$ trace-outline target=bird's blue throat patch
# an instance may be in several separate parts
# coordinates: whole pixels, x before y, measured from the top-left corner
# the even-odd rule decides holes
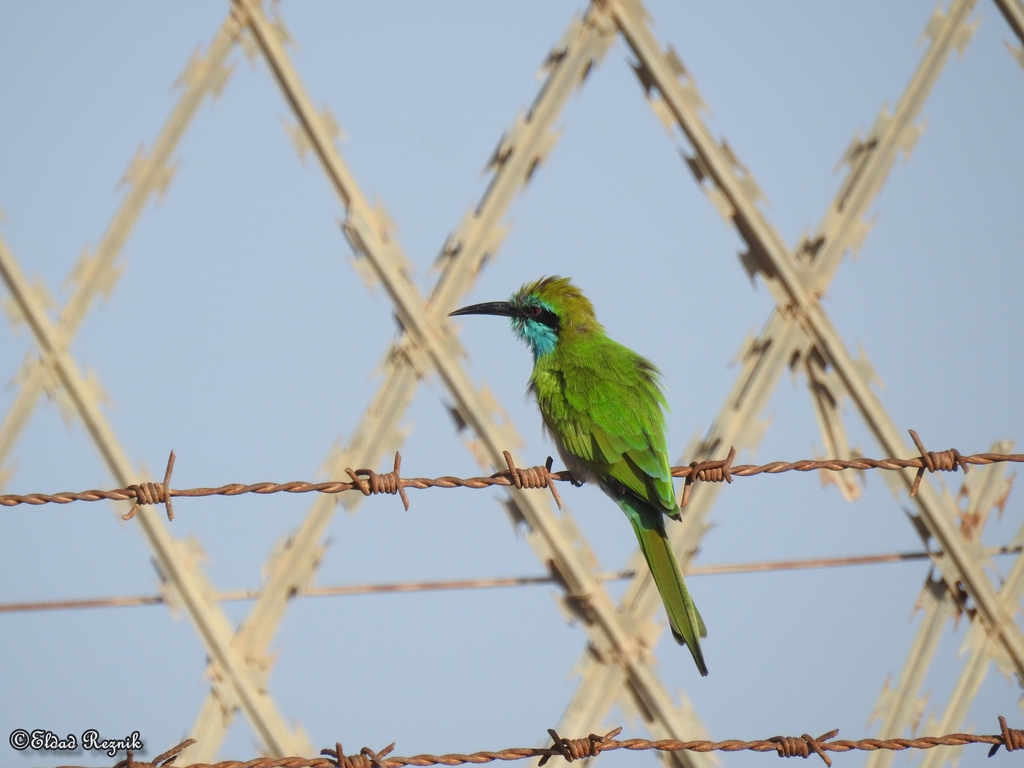
[[[539,306],[542,312],[539,318],[528,317],[515,317],[511,319],[511,325],[514,333],[528,344],[533,354],[535,362],[540,358],[554,351],[558,341],[558,319],[551,306],[544,301],[530,301],[530,306]]]

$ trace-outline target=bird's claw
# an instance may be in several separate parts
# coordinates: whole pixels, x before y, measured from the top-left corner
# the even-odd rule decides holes
[[[568,479],[571,484],[572,485],[577,488],[581,487],[585,484],[582,480],[578,480],[571,472],[567,470],[569,477]]]
[[[569,475],[568,480],[574,487],[581,487],[585,484],[582,480],[577,480],[570,470],[566,469],[565,472]],[[553,458],[549,455],[545,466],[550,473],[553,462]]]

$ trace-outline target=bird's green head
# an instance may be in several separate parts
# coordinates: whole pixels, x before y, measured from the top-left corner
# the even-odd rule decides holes
[[[568,278],[552,276],[524,285],[506,302],[492,302],[468,306],[452,312],[451,316],[474,314],[488,314],[510,317],[513,332],[529,345],[536,360],[555,351],[560,342],[603,330],[596,318],[592,304]]]

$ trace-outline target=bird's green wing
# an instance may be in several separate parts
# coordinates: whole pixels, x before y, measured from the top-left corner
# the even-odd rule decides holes
[[[613,480],[657,509],[670,514],[678,511],[667,455],[662,408],[667,404],[659,386],[657,370],[648,361],[614,341],[604,338],[557,356],[555,360],[539,361],[534,371],[532,386],[548,427],[568,451],[579,458],[600,477]]]

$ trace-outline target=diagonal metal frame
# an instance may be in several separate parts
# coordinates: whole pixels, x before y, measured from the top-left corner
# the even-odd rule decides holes
[[[139,149],[121,181],[130,187],[94,253],[84,249],[67,280],[74,285],[74,290],[60,314],[54,340],[61,349],[67,349],[90,308],[99,297],[106,297],[112,291],[122,269],[115,262],[134,225],[152,194],[162,196],[170,182],[175,168],[170,165],[171,157],[186,128],[207,96],[217,97],[232,72],[225,64],[239,29],[237,21],[230,15],[218,31],[205,56],[195,51],[177,82],[185,87],[148,156]],[[66,421],[74,417],[74,408],[63,396],[45,359],[30,351],[15,378],[19,391],[0,428],[0,468],[7,459],[44,391],[56,402]],[[33,295],[42,303],[51,303],[34,288]],[[24,314],[17,308],[16,319],[24,321]],[[0,469],[0,487],[6,473]]]
[[[633,32],[634,49],[653,66],[654,83],[658,86],[716,186],[732,209],[730,217],[751,250],[752,256],[779,305],[794,316],[798,324],[836,373],[876,438],[891,455],[908,454],[909,449],[871,390],[861,369],[853,360],[815,298],[820,291],[814,270],[799,263],[758,209],[745,181],[750,175],[738,173],[736,161],[724,147],[714,142],[692,105],[686,103],[683,90],[670,68],[669,57],[656,58],[650,55],[651,43],[646,27],[635,24],[635,17],[623,13],[628,35]],[[949,583],[963,581],[979,612],[1010,654],[1019,670],[1024,670],[1024,640],[999,605],[991,584],[980,572],[977,547],[964,542],[953,527],[949,506],[941,504],[930,485],[927,491],[920,491],[915,499],[923,523],[949,556],[949,563],[936,563]],[[966,15],[972,4],[964,2],[955,8]],[[913,477],[905,473],[902,480],[908,491]]]
[[[864,143],[856,136],[846,158],[855,166],[826,215],[813,241],[818,243],[818,265],[825,276],[820,287],[824,289],[847,249],[857,250],[866,232],[861,217],[883,183],[899,151],[911,148],[905,138],[948,53],[950,38],[944,37],[931,46],[891,119],[879,122],[886,128]],[[773,311],[759,338],[746,340],[737,358],[744,365],[705,439],[688,446],[683,456],[698,460],[718,458],[727,446],[753,450],[759,442],[767,425],[757,420],[781,375],[796,355],[804,357],[808,341],[790,316],[779,310]],[[584,677],[559,727],[566,732],[582,732],[600,727],[601,721],[621,687],[615,671],[594,663],[586,650],[579,663]],[[719,492],[719,485],[695,485],[681,525],[669,526],[676,551],[682,557],[690,557],[707,528],[707,518]],[[641,567],[623,600],[623,610],[628,610],[639,624],[648,624],[658,605],[651,579],[645,578]],[[647,92],[653,110],[671,132],[676,121],[663,99],[649,87],[654,85],[639,53],[638,75]],[[717,188],[705,186],[706,173],[699,156],[686,161],[719,210],[724,209]],[[691,78],[686,84],[685,100],[698,106],[704,103]],[[674,73],[686,71],[672,50],[663,55]],[[661,54],[658,47],[649,44],[643,51],[648,56]],[[630,568],[641,565],[636,554]],[[863,145],[866,149],[856,152],[852,149]],[[642,19],[642,11],[633,12]]]
[[[696,105],[679,79],[671,57],[663,53],[642,18],[639,3],[633,3],[616,12],[616,20],[695,151],[708,180],[713,183],[730,209],[729,217],[750,249],[750,256],[781,309],[792,316],[836,375],[885,454],[895,456],[912,454],[900,432],[869,385],[870,379],[864,375],[864,366],[855,361],[819,303],[821,270],[815,268],[814,259],[798,261],[756,205],[755,184],[725,145],[716,143],[701,119]],[[979,542],[964,540],[955,526],[956,506],[940,498],[930,483],[923,483],[912,501],[927,537],[934,538],[946,556],[934,562],[948,585],[963,584],[981,619],[1009,655],[1020,677],[1024,681],[1024,638],[1001,603],[990,580],[982,572],[983,555]],[[974,2],[954,2],[949,18],[966,18]],[[909,493],[913,480],[913,472],[894,473]],[[929,34],[947,25],[929,24]],[[956,27],[950,34],[959,36],[966,27]]]
[[[0,430],[0,459],[10,451],[44,390],[61,406],[64,417],[80,416],[94,445],[117,482],[124,484],[141,481],[100,408],[101,390],[96,379],[83,377],[69,352],[69,344],[97,295],[110,292],[120,271],[114,262],[151,193],[163,194],[174,171],[167,164],[185,129],[208,94],[217,96],[231,73],[224,63],[241,28],[232,13],[222,25],[205,56],[194,53],[177,83],[186,86],[148,157],[139,150],[122,180],[131,186],[94,255],[83,252],[69,278],[76,288],[55,325],[45,312],[45,296],[27,282],[5,242],[0,238],[0,275],[10,291],[17,319],[28,323],[40,354],[29,353],[17,379],[22,386]],[[306,753],[311,747],[302,732],[293,733],[258,679],[257,664],[231,647],[232,625],[214,597],[214,590],[199,565],[196,550],[190,543],[174,540],[157,513],[149,507],[139,511],[139,524],[163,581],[162,588],[169,605],[182,609],[190,620],[211,662],[211,682],[222,697],[244,711],[267,748],[278,754]]]
[[[391,298],[404,333],[398,347],[406,364],[421,374],[436,372],[455,403],[459,421],[477,433],[476,454],[492,466],[501,463],[501,450],[517,441],[509,423],[499,425],[493,417],[497,404],[488,392],[475,390],[457,359],[458,349],[444,316],[461,294],[443,277],[427,305],[408,277],[408,262],[392,235],[386,213],[369,207],[334,146],[328,121],[312,105],[279,42],[270,32],[270,23],[255,2],[236,0],[284,95],[298,118],[308,145],[316,155],[347,212],[342,228],[364,266],[360,270],[373,275]],[[622,622],[594,567],[593,558],[568,513],[556,517],[547,499],[513,490],[508,507],[514,520],[526,522],[531,531],[526,538],[540,559],[554,572],[569,593],[565,605],[581,620],[594,645],[615,656],[626,671],[641,703],[671,735],[693,734],[692,722],[685,720],[649,666],[645,648],[636,639],[635,628]],[[583,22],[575,22],[549,62],[554,76],[562,60],[572,58],[575,47],[567,44],[575,36],[598,34],[610,39],[612,30],[600,8],[592,8]],[[515,154],[515,140],[530,132],[527,127],[546,93],[549,80],[528,116],[517,121],[499,147],[493,161],[504,167]],[[524,183],[553,142],[553,137],[539,133],[532,158],[520,152],[519,159],[527,159]],[[465,243],[453,237],[441,256],[452,260],[449,267],[463,260]],[[468,220],[460,230],[474,229],[481,234],[480,255],[495,236]],[[499,188],[498,174],[475,213],[482,213]],[[599,56],[586,55],[573,84],[580,81]],[[706,756],[679,759],[681,764],[705,764]],[[508,197],[516,190],[513,175]],[[601,54],[611,39],[600,42]],[[475,274],[480,264],[474,264],[469,275]]]
[[[967,716],[969,707],[978,692],[990,666],[990,661],[994,661],[998,669],[1008,677],[1015,672],[1006,656],[987,634],[984,627],[973,621],[963,645],[963,650],[969,652],[968,660],[964,663],[952,693],[941,716],[930,718],[924,729],[925,734],[941,733],[937,729],[949,726],[962,730]],[[1018,557],[1006,578],[1000,591],[1000,596],[1008,610],[1016,610],[1024,596],[1024,558]],[[921,761],[921,768],[937,768],[949,760],[955,765],[960,749],[945,755],[928,755]],[[1016,541],[1024,540],[1024,526],[1018,532]],[[1018,702],[1024,710],[1024,699]]]
[[[869,726],[876,719],[881,720],[876,738],[887,738],[886,734],[900,734],[907,728],[913,728],[920,720],[927,702],[917,696],[931,664],[948,619],[956,617],[959,613],[959,606],[944,582],[933,580],[930,573],[915,608],[923,609],[923,615],[903,669],[894,688],[888,687],[891,678],[887,678],[868,722]],[[864,765],[877,768],[891,764],[891,760],[880,759],[874,755],[870,755]]]
[[[444,270],[424,310],[434,323],[443,318],[470,286],[484,261],[498,248],[506,230],[500,223],[508,206],[555,142],[549,130],[566,100],[609,46],[609,29],[596,14],[574,20],[546,64],[548,76],[528,114],[519,116],[490,161],[496,173],[481,202],[470,210],[438,258]],[[367,282],[373,284],[381,277],[402,287],[396,292],[415,307],[423,304],[408,279],[408,261],[397,247],[381,258],[379,235],[389,230],[386,213],[370,209],[333,145],[333,126],[313,106],[258,5],[238,4],[298,121],[299,132],[292,132],[300,153],[313,149],[348,213],[344,228],[354,245],[371,242],[370,250],[357,246],[354,266]],[[328,475],[341,474],[346,466],[375,466],[383,454],[396,449],[403,436],[399,424],[421,378],[431,371],[431,362],[406,332],[387,352],[380,366],[385,379],[346,447],[329,454],[323,468]],[[264,655],[291,595],[309,585],[322,553],[320,542],[337,505],[335,500],[323,496],[315,502],[300,528],[272,555],[262,594],[235,639],[245,654]],[[191,733],[199,742],[188,755],[190,760],[212,757],[229,723],[233,712],[209,695]],[[455,345],[445,329],[442,344]],[[514,435],[504,435],[497,440],[516,441]],[[479,397],[489,406],[486,390]]]
[[[351,465],[344,455],[376,454],[375,460],[396,442],[401,440],[401,435],[397,427],[397,422],[411,397],[419,377],[429,373],[432,368],[438,372],[449,389],[457,388],[469,382],[457,365],[438,365],[439,360],[457,351],[457,345],[442,324],[441,333],[436,333],[437,317],[430,315],[442,315],[451,308],[467,288],[483,262],[498,246],[504,234],[499,222],[509,201],[522,184],[526,182],[536,166],[554,143],[555,137],[542,130],[529,130],[538,106],[542,106],[552,84],[557,85],[557,74],[560,69],[572,71],[572,67],[562,67],[563,62],[574,52],[587,47],[590,43],[580,44],[580,38],[586,37],[581,33],[589,27],[600,29],[600,36],[604,37],[598,54],[585,60],[585,65],[581,72],[577,70],[575,76],[579,78],[572,86],[578,84],[610,44],[610,27],[607,17],[598,18],[602,10],[592,7],[586,21],[574,23],[559,46],[553,51],[548,63],[551,73],[534,105],[526,116],[519,118],[496,152],[493,162],[497,167],[497,172],[480,205],[468,214],[462,225],[446,246],[438,261],[447,265],[432,295],[429,303],[424,305],[408,278],[407,261],[390,239],[390,225],[382,211],[373,211],[366,204],[350,176],[346,176],[346,171],[338,156],[335,161],[324,148],[328,146],[333,149],[331,138],[333,122],[327,113],[317,114],[306,98],[304,105],[293,100],[296,93],[302,93],[301,87],[282,50],[274,51],[275,45],[280,49],[280,45],[269,24],[258,7],[239,1],[237,7],[249,15],[248,21],[285,94],[300,119],[304,133],[317,151],[321,161],[348,211],[344,228],[357,254],[357,267],[364,277],[371,276],[382,281],[399,311],[399,315],[406,330],[402,339],[392,347],[385,359],[384,367],[387,372],[387,380],[376,396],[360,427],[346,451],[329,457],[327,466]],[[304,586],[311,576],[320,552],[316,545],[320,537],[319,533],[309,537],[309,542],[305,547],[296,546],[297,541],[294,537],[272,562],[279,567],[283,561],[281,555],[293,552],[296,556],[293,560],[305,560],[309,563],[305,578],[294,579],[294,568],[290,570],[291,578],[283,576],[275,580],[275,575],[290,569],[277,567],[268,580],[265,597],[271,594],[273,586],[281,587],[288,581],[297,586]],[[779,374],[787,361],[786,356],[770,353],[770,347],[774,344],[776,350],[784,345],[774,343],[776,336],[765,334],[761,340],[767,340],[768,346],[756,342],[747,347],[745,373],[765,369],[764,362],[773,356],[777,359],[767,367],[777,369]],[[455,397],[461,417],[464,418],[463,409],[473,418],[465,420],[475,427],[480,426],[479,413],[497,405],[485,393],[475,393],[471,387],[466,391],[473,392],[477,400]],[[265,636],[264,651],[270,639],[276,621],[257,621],[257,609],[253,612],[235,637],[235,641],[246,638],[246,629],[252,629],[247,636],[254,637],[261,634]],[[770,389],[751,391],[748,381],[745,385],[743,375],[740,380],[730,400],[735,407],[765,399]],[[521,500],[513,499],[513,517],[523,517],[531,523],[531,527],[536,532],[535,523],[549,523],[544,514],[538,516],[536,510],[523,508],[518,504]],[[490,439],[493,435],[484,434],[478,446],[477,456],[490,454],[491,464],[497,464],[495,447],[500,451],[501,443],[496,444]],[[750,425],[755,425],[753,418],[761,409],[748,407],[750,418],[738,423],[748,424],[746,439],[755,445],[762,431],[756,425],[751,430]],[[627,14],[637,14],[638,8],[642,14],[642,8],[637,2],[631,9],[620,5],[616,10],[616,22],[629,41],[629,24],[623,24],[623,10]],[[534,120],[532,124],[534,128],[538,125],[549,126],[564,100],[565,92],[560,102],[556,99],[550,99],[558,105],[547,121]],[[522,168],[517,169],[518,173],[503,173],[504,169],[515,167],[509,161],[510,156],[521,164],[525,155],[526,161],[525,177]],[[747,193],[751,192],[752,177],[744,173],[740,180],[740,189]],[[575,613],[580,614],[579,595],[570,591],[569,601]],[[590,662],[602,657],[596,649],[592,637],[591,647],[586,657]],[[713,500],[714,493],[701,493],[698,489],[691,502],[691,509],[695,509],[694,503],[705,496]],[[708,439],[701,448],[710,456],[716,449],[715,441]],[[592,622],[601,620],[601,610],[594,611],[592,605],[587,613]],[[677,528],[693,529],[698,540],[705,526],[692,525]],[[834,262],[836,266],[848,243],[840,243]],[[572,570],[574,564],[570,561],[561,563],[552,561],[552,566],[557,572],[559,564]],[[625,664],[618,669],[637,678],[636,670]],[[581,578],[586,587],[586,568],[570,574]],[[630,43],[641,62],[645,59],[631,39]],[[278,622],[282,613],[287,596],[277,601],[280,605]],[[314,509],[300,531],[300,535],[315,514]],[[821,329],[813,326],[813,319],[809,326],[812,334],[817,330],[820,337]],[[700,147],[695,144],[697,159],[707,161],[701,156]],[[679,60],[672,61],[674,54],[670,53],[667,59],[670,67]],[[491,216],[486,215],[488,202],[500,201],[490,206]],[[644,705],[644,695],[637,695],[637,704]],[[545,540],[540,547],[533,541],[535,550],[551,543]],[[890,158],[882,174],[882,181],[891,163]],[[848,216],[846,220],[860,224],[859,219]],[[455,267],[468,263],[471,267],[459,270]],[[562,522],[569,522],[572,530],[571,518],[565,515]],[[608,632],[609,627],[605,625],[605,635],[615,635],[614,631]],[[424,336],[432,331],[437,335],[431,339]],[[698,515],[687,515],[688,521],[697,519]],[[472,258],[465,257],[467,252],[473,253],[474,247],[476,251]],[[679,711],[688,710],[685,700]],[[523,152],[523,144],[530,148],[532,152]],[[739,227],[742,217],[738,216],[734,219]],[[818,265],[826,264],[826,259],[818,259]],[[421,349],[417,349],[418,345],[427,346],[426,353]],[[412,321],[414,325],[411,332],[407,320]],[[262,633],[256,630],[257,625],[265,628]],[[386,414],[394,417],[389,419],[379,417]],[[512,179],[511,183],[501,184],[505,179]],[[702,172],[695,171],[700,182]],[[827,373],[824,366],[819,366],[822,373]],[[648,619],[646,628],[650,631],[651,623]],[[705,187],[711,192],[721,189]],[[683,130],[689,134],[684,124],[680,123]],[[232,708],[222,708],[224,712],[230,712]],[[434,314],[430,311],[436,307],[440,307]],[[728,192],[725,193],[725,201],[729,201]],[[653,634],[655,639],[658,631],[655,627]],[[547,538],[542,530],[540,538]],[[553,517],[548,509],[545,515]],[[721,211],[723,199],[719,197]],[[828,418],[828,413],[818,419]],[[531,146],[528,137],[535,142]],[[830,445],[826,434],[826,446]],[[751,253],[756,252],[752,244]],[[827,270],[818,269],[819,274]],[[696,94],[695,87],[690,95]],[[646,692],[649,699],[652,692]],[[724,441],[717,445],[729,444]],[[649,583],[646,591],[650,594]],[[694,736],[691,729],[689,738]],[[643,592],[643,584],[638,590]],[[578,537],[578,531],[572,531]],[[795,347],[801,346],[798,341]],[[808,362],[808,373],[811,369]],[[637,681],[631,680],[634,686]],[[678,105],[670,104],[670,108]],[[672,735],[670,730],[666,735]],[[834,437],[833,442],[838,445]]]
[[[195,552],[188,544],[172,538],[158,511],[146,506],[137,513],[140,529],[151,549],[156,567],[164,580],[164,590],[170,604],[183,608],[220,677],[219,684],[229,687],[262,739],[276,749],[286,751],[302,747],[302,739],[292,734],[264,688],[255,685],[247,662],[231,649],[231,625],[216,599],[211,585],[199,567]],[[59,346],[57,328],[43,310],[5,242],[0,238],[0,274],[32,332],[38,347],[80,417],[92,441],[117,482],[124,485],[145,481],[135,471],[100,407],[95,387],[89,385],[68,351]]]
[[[1020,0],[995,0],[997,6],[1019,41],[1017,45],[1006,42],[1007,48],[1020,65],[1024,69],[1024,2]]]
[[[470,263],[460,271],[446,268],[431,300],[431,307],[443,300],[445,290],[463,278],[464,287],[447,299],[450,309],[468,286],[464,275],[474,275],[483,259],[499,244],[503,232],[498,222],[519,185],[525,182],[555,141],[546,128],[558,113],[547,108],[549,100],[558,107],[570,90],[583,79],[608,45],[609,25],[603,25],[593,13],[581,22],[574,22],[547,62],[552,74],[528,115],[519,118],[500,146],[492,163],[500,168],[480,205],[470,213],[442,253],[441,259],[453,259],[452,265]],[[341,161],[332,143],[333,121],[315,113],[267,20],[256,6],[239,3],[259,46],[299,118],[304,142],[317,153],[349,213],[344,227],[358,254],[365,255],[389,288],[390,296],[401,295],[401,281],[407,282],[402,300],[408,301],[411,287],[396,250],[389,254],[366,246],[389,228],[384,212],[370,210]],[[325,514],[311,514],[297,536],[275,560],[260,617],[256,608],[235,640],[248,640],[265,648],[273,631],[274,621],[256,621],[274,612],[281,616],[290,588],[307,584],[318,553],[314,519],[330,516],[330,510]],[[398,343],[388,356],[386,365],[393,366],[396,359],[408,364],[395,367],[395,377],[389,377],[374,403],[410,400],[416,381],[416,365],[426,362],[407,339]],[[217,703],[209,697],[196,727],[205,729],[203,743],[213,743],[211,729],[223,731],[227,718],[208,718]],[[568,544],[587,555],[569,518],[563,516],[560,526],[570,533]],[[494,463],[498,445],[509,443],[491,439],[492,444],[483,446]],[[394,421],[389,429],[375,430],[377,436],[398,436]],[[465,254],[467,246],[476,248],[478,256],[472,263]],[[384,410],[395,422],[403,409],[388,408]],[[329,464],[348,464],[337,454],[329,459]],[[284,596],[274,608],[272,592]],[[486,393],[482,393],[484,407],[493,406]],[[367,435],[369,430],[356,430],[356,440]],[[305,578],[295,579],[305,561]],[[371,408],[371,415],[379,415],[382,411]],[[220,707],[222,715],[231,709]],[[567,77],[557,77],[565,69]],[[307,546],[295,546],[300,540]],[[515,515],[524,516],[517,508]]]
[[[895,688],[890,688],[887,679],[869,722],[877,719],[881,721],[876,738],[899,738],[906,731],[915,732],[927,705],[927,697],[919,698],[919,692],[948,619],[958,620],[963,614],[963,607],[942,580],[934,581],[929,573],[917,605],[925,612]],[[983,649],[978,647],[977,634],[985,635],[983,625],[973,622],[965,646],[974,646],[971,659],[964,667],[946,709],[947,715],[940,723],[929,722],[924,732],[939,733],[934,728],[956,720],[955,727],[959,727],[987,669],[989,657],[996,657],[999,651],[991,645]],[[970,501],[963,517],[987,520],[991,509],[1002,504],[1010,490],[1010,483],[1002,468],[990,466],[966,476],[961,493]],[[1018,558],[1011,570],[1011,575],[1000,591],[1000,597],[1008,607],[1020,601],[1021,593],[1013,586],[1015,579],[1024,577],[1024,560]],[[892,764],[892,755],[873,753],[866,759],[865,768],[885,768]],[[1012,442],[998,442],[991,447],[993,451],[1012,450]],[[943,760],[954,759],[955,753],[951,752],[941,756]],[[1023,528],[1017,535],[1018,541],[1024,533]]]
[[[973,3],[960,2],[946,16],[937,10],[924,33],[932,42],[892,116],[883,112],[867,139],[855,138],[843,159],[851,169],[814,237],[801,241],[795,261],[807,265],[814,296],[822,294],[847,249],[857,251],[869,229],[863,217],[900,151],[908,156],[921,131],[912,124],[952,48],[962,53],[974,29],[965,22]],[[759,257],[766,248],[756,237],[758,229],[769,229],[763,221],[749,221],[760,192],[750,173],[736,161],[726,143],[716,145],[697,114],[704,101],[673,50],[663,53],[644,24],[645,12],[639,3],[615,5],[616,18],[639,62],[636,69],[654,110],[670,132],[677,123],[690,140],[696,155],[686,160],[697,179],[727,221],[735,224],[750,248],[741,257],[749,270],[771,271],[771,261]],[[814,372],[825,372],[824,361],[789,308],[788,300],[775,310],[760,338],[745,344],[740,356],[745,365],[705,441],[690,446],[684,456],[697,459],[717,458],[726,445],[752,448],[759,440],[765,426],[755,421],[786,364],[803,361],[814,398],[823,382]],[[598,663],[586,649],[578,665],[583,678],[558,728],[568,733],[599,729],[605,714],[622,689],[621,675],[607,665]],[[695,550],[707,526],[706,517],[717,495],[717,486],[702,485],[695,488],[682,525],[670,527],[677,554],[686,558]],[[639,624],[648,626],[658,603],[651,583],[635,554],[631,565],[638,573],[622,603]],[[732,179],[731,194],[746,195],[746,210],[738,210],[709,170],[714,158]],[[834,371],[828,371],[832,407],[845,392]],[[852,366],[865,382],[874,374],[865,359]],[[777,238],[769,245],[784,255]]]

